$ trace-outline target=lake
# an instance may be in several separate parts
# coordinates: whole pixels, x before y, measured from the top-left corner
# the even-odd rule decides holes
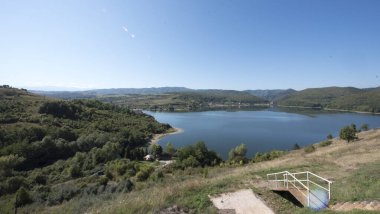
[[[273,150],[290,150],[293,146],[296,143],[302,146],[325,140],[327,135],[331,133],[334,137],[339,135],[339,130],[344,126],[355,123],[358,129],[363,123],[367,123],[370,128],[380,127],[380,116],[376,115],[349,113],[329,113],[317,111],[305,114],[284,112],[274,109],[268,109],[257,111],[237,111],[233,112],[223,111],[190,112],[182,113],[154,112],[147,111],[146,113],[151,115],[156,118],[159,122],[168,123],[174,127],[184,129],[181,133],[167,136],[161,139],[158,143],[164,147],[168,142],[172,143],[175,147],[181,147],[192,144],[201,140],[205,142],[209,149],[214,150],[225,159],[228,157],[228,153],[231,148],[243,143],[247,145],[248,152],[246,156],[251,157],[257,152],[265,152]]]

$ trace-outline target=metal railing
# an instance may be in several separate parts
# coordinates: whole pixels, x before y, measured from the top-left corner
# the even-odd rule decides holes
[[[290,188],[295,189],[303,195],[307,201],[307,206],[310,207],[310,195],[312,195],[323,203],[322,200],[315,196],[311,191],[310,185],[313,185],[327,192],[328,196],[328,200],[330,200],[331,194],[331,186],[332,182],[320,176],[308,171],[303,172],[291,173],[288,171],[284,171],[280,172],[267,174],[268,186],[275,184],[275,187],[269,187],[278,190],[289,190],[289,184],[291,185]]]

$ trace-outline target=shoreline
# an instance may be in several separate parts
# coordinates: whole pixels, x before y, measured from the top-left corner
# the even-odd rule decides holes
[[[371,112],[359,111],[351,110],[337,109],[329,108],[315,107],[299,106],[289,106],[281,105],[277,105],[277,107],[289,108],[293,108],[308,109],[322,110],[329,111],[347,112],[352,113],[365,114],[380,115],[380,113],[376,112]]]
[[[150,140],[149,145],[152,144],[157,144],[159,140],[169,135],[179,134],[183,132],[184,132],[184,130],[180,128],[172,127],[174,128],[169,129],[168,132],[165,133],[155,134],[153,136]]]

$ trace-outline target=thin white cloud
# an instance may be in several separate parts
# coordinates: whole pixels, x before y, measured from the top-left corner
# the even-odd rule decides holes
[[[128,28],[124,26],[122,26],[122,29],[126,32],[128,32]]]
[[[130,34],[130,35],[132,39],[135,38],[135,34]]]

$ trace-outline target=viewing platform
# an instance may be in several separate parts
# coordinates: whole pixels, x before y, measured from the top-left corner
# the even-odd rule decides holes
[[[328,207],[331,195],[331,189],[330,189],[332,182],[320,176],[308,171],[302,172],[291,173],[287,171],[280,172],[267,174],[268,186],[271,190],[280,192],[285,191],[289,192],[293,197],[305,207],[309,207],[315,210],[320,210]]]

